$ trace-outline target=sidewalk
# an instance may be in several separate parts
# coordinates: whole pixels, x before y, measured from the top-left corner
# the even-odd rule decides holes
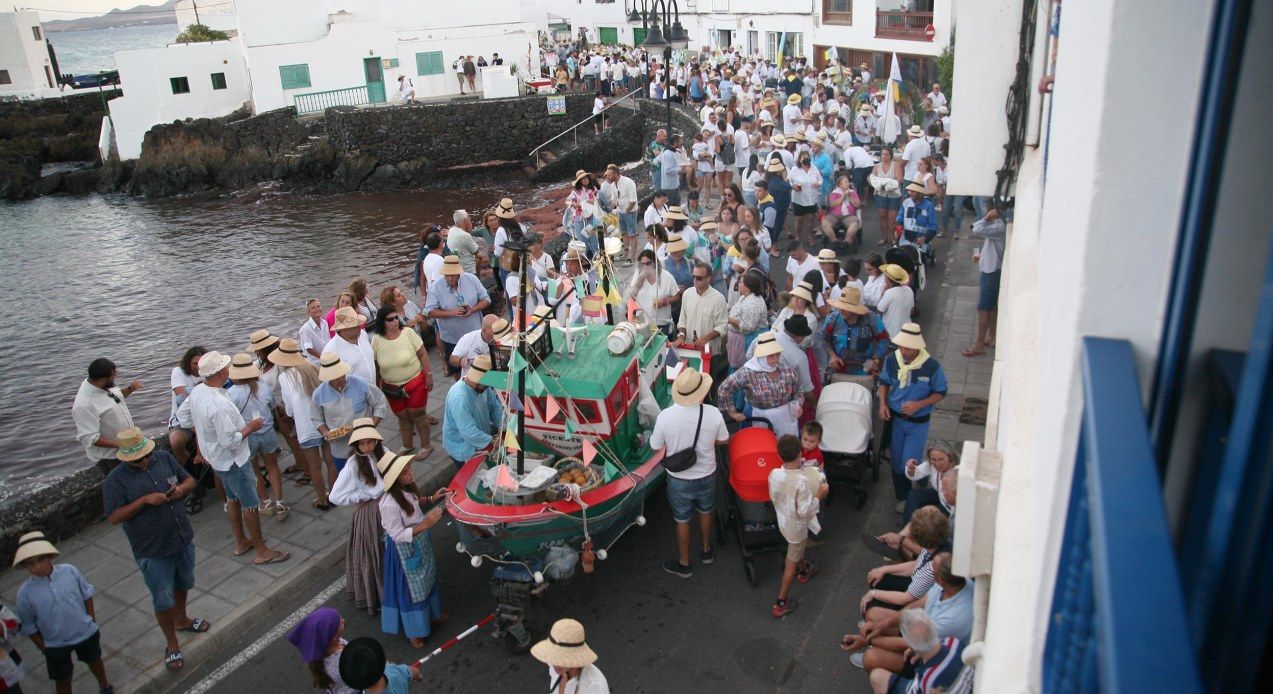
[[[312,487],[298,487],[285,477],[283,495],[292,512],[283,523],[263,514],[262,529],[270,546],[292,553],[287,562],[255,567],[251,555],[233,557],[234,541],[214,490],[208,493],[203,511],[191,517],[197,554],[196,587],[189,592],[188,615],[209,620],[212,628],[204,634],[179,633],[187,670],[252,630],[271,608],[305,586],[319,570],[343,562],[353,507],[336,507],[326,513],[313,507]],[[103,522],[60,544],[58,562],[74,564],[97,590],[94,603],[108,675],[118,693],[164,691],[173,677],[162,664],[165,644],[151,608],[150,595],[143,582],[122,529]],[[435,451],[428,460],[415,462],[412,469],[422,490],[427,493],[449,481],[455,470],[441,446],[441,420],[446,387],[454,382],[444,374],[436,355],[431,352],[434,383],[441,385],[430,394],[429,412],[440,419],[431,432]],[[43,655],[26,636],[14,639],[28,673],[20,683],[24,692],[38,693],[55,691],[46,673]],[[0,576],[0,601],[14,608],[19,587],[29,576],[25,570],[4,568]],[[388,450],[398,450],[401,445],[396,418],[391,415],[378,426]],[[76,663],[74,692],[96,691],[96,683],[87,667]],[[285,445],[279,467],[286,468],[293,460]]]

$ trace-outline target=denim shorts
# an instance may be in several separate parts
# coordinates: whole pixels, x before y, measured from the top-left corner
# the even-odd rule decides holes
[[[324,437],[318,436],[313,438],[302,441],[299,444],[302,449],[320,448],[324,441]]]
[[[187,543],[184,549],[166,557],[158,558],[136,558],[144,582],[151,594],[153,609],[158,613],[172,608],[175,604],[174,591],[189,591],[194,586],[195,550],[193,543]]]
[[[991,273],[980,273],[979,286],[979,295],[977,309],[979,311],[993,311],[997,309],[997,303],[999,294],[1001,275],[1001,269]]]
[[[873,195],[872,203],[875,208],[882,210],[886,210],[895,212],[900,210],[902,199],[901,197],[887,197],[880,194]]]
[[[227,496],[228,501],[238,501],[243,510],[256,510],[260,502],[255,486],[256,480],[253,466],[249,463],[242,465],[235,465],[225,472],[217,471],[215,473],[221,481]]]
[[[679,523],[686,523],[690,521],[693,510],[702,513],[710,513],[714,511],[715,503],[716,475],[714,473],[702,478],[690,480],[685,480],[667,475],[667,491],[669,502],[672,508],[674,520]]]
[[[277,431],[271,430],[255,432],[248,436],[248,440],[250,456],[253,458],[260,455],[277,454],[280,450],[278,443]]]
[[[626,236],[634,236],[638,233],[637,218],[637,212],[632,212],[626,213],[620,212],[618,215],[620,231]]]

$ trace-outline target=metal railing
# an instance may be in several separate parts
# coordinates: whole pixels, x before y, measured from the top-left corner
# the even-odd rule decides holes
[[[1198,663],[1192,643],[1182,584],[1141,399],[1132,348],[1127,341],[1088,337],[1083,340],[1084,412],[1043,657],[1044,693],[1166,691],[1182,694],[1202,692]]]
[[[368,90],[366,86],[348,88],[301,94],[295,95],[294,102],[298,115],[302,115],[324,111],[327,108],[337,106],[356,106],[370,103]]]
[[[568,135],[573,135],[573,145],[578,145],[577,131],[579,127],[589,123],[600,115],[601,131],[604,132],[606,125],[608,111],[629,99],[640,95],[643,90],[639,89],[634,89],[627,94],[606,105],[600,113],[591,115],[542,143],[531,151],[527,156],[535,158],[535,165],[536,169],[540,167],[542,150],[548,145]],[[636,108],[634,101],[629,107]]]
[[[933,12],[923,12],[887,11],[877,9],[875,36],[879,38],[892,38],[923,41],[929,40],[925,33],[925,28],[933,23]]]

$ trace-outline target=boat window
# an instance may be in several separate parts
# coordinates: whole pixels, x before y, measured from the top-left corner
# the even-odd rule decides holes
[[[609,411],[613,413],[617,416],[623,411],[625,402],[627,401],[627,387],[622,379],[611,392],[607,400]]]
[[[571,400],[573,415],[577,422],[581,424],[587,423],[591,424],[600,423],[602,418],[595,401],[581,400]]]

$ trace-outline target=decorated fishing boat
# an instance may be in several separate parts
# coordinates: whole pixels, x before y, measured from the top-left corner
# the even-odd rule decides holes
[[[466,461],[450,484],[446,511],[454,518],[459,538],[456,550],[470,555],[474,568],[489,562],[495,565],[491,583],[496,600],[496,632],[513,652],[528,649],[532,638],[523,623],[532,598],[557,578],[568,577],[577,568],[589,574],[628,529],[644,524],[644,502],[663,480],[662,453],[650,450],[649,436],[659,412],[670,403],[671,380],[681,367],[708,368],[711,355],[692,348],[672,348],[663,334],[638,318],[616,324],[559,325],[553,318],[556,306],[547,305],[530,317],[523,314],[517,323],[527,326],[492,345],[493,368],[482,376],[480,384],[496,390],[505,406],[505,428],[489,448]],[[613,271],[604,252],[598,259],[602,272]],[[604,295],[585,297],[584,304],[605,301]]]

